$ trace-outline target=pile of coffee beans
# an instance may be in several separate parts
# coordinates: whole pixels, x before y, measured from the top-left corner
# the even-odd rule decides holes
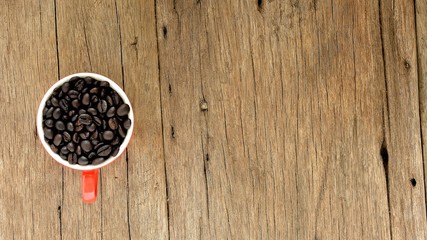
[[[74,77],[53,91],[53,93],[46,102],[43,111],[43,128],[45,141],[50,145],[51,149],[63,159],[71,164],[87,165],[90,164],[96,165],[102,163],[111,156],[116,156],[123,141],[132,123],[128,116],[130,109],[129,105],[124,103],[118,93],[109,86],[109,82],[96,80],[89,77],[82,78],[78,77]]]

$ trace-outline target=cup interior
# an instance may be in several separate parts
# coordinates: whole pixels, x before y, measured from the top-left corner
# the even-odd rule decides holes
[[[123,153],[129,142],[131,138],[133,132],[134,124],[134,116],[132,106],[126,94],[115,82],[108,78],[104,76],[98,74],[92,73],[77,73],[65,77],[55,83],[46,93],[40,103],[37,114],[37,130],[39,138],[46,151],[59,163],[67,167],[77,170],[92,170],[100,168],[105,166],[112,162],[116,159]],[[97,165],[88,165],[84,166],[77,164],[71,164],[63,159],[57,154],[52,150],[44,138],[43,124],[43,110],[45,106],[46,102],[52,94],[55,89],[62,86],[65,83],[71,80],[74,77],[90,77],[96,80],[101,81],[105,81],[109,82],[111,88],[117,92],[122,99],[124,103],[128,104],[130,108],[128,115],[128,117],[131,121],[131,125],[127,132],[126,136],[123,141],[119,148],[118,154],[114,157],[111,156],[103,162]]]

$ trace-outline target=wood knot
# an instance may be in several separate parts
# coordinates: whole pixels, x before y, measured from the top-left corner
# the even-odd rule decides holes
[[[404,66],[406,70],[410,70],[411,69],[411,65],[409,61],[407,60],[404,61]]]
[[[203,100],[200,104],[200,109],[203,113],[204,112],[208,111],[208,104],[206,100]]]
[[[414,188],[415,187],[417,183],[415,178],[411,178],[413,179],[410,179],[411,184]]]

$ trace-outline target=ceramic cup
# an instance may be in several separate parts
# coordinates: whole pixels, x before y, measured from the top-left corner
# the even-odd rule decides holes
[[[134,119],[133,110],[130,101],[125,93],[117,84],[107,77],[93,73],[76,73],[63,78],[54,84],[46,93],[40,103],[37,114],[37,129],[38,135],[42,144],[51,157],[64,166],[76,170],[82,171],[82,194],[83,202],[89,203],[96,201],[98,182],[98,170],[114,161],[123,153],[129,142],[133,133]],[[69,81],[72,77],[90,77],[99,81],[107,81],[112,89],[116,91],[125,103],[129,105],[130,109],[128,116],[132,123],[123,142],[120,146],[118,154],[114,157],[111,156],[99,165],[88,165],[84,166],[76,164],[71,164],[61,158],[58,154],[54,153],[44,138],[44,133],[42,124],[43,120],[43,111],[46,102],[52,94],[55,89],[62,86],[64,83]]]

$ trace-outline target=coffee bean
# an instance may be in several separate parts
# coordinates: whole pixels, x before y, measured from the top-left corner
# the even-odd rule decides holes
[[[58,96],[57,94],[58,98],[63,98],[64,97],[64,93],[61,91],[59,91]]]
[[[76,113],[73,117],[72,115],[71,121],[74,122],[77,120],[78,116]]]
[[[51,109],[50,107],[46,113],[45,117],[47,118],[51,118],[54,110],[54,107],[51,107]]]
[[[88,132],[83,132],[79,134],[80,138],[85,140],[88,139],[90,133]]]
[[[57,107],[59,107],[59,102],[57,98],[53,97],[51,99],[52,106]]]
[[[103,157],[108,156],[111,152],[111,146],[109,145],[104,145],[100,147],[99,147],[97,151],[98,156],[102,156]]]
[[[91,141],[92,145],[95,146],[99,144],[101,142],[97,139],[95,139]]]
[[[66,115],[62,115],[61,119],[65,121],[69,120],[68,119],[68,116]]]
[[[123,123],[123,125],[124,129],[128,130],[130,128],[131,124],[131,120],[130,119],[126,119]]]
[[[82,98],[82,104],[85,105],[89,105],[90,101],[90,97],[89,93],[85,93]]]
[[[109,87],[110,86],[109,82],[105,81],[100,81],[99,86],[102,87]]]
[[[46,106],[43,110],[43,117],[46,117],[46,112],[47,114],[48,109]]]
[[[99,157],[95,159],[92,161],[93,166],[94,165],[97,165],[103,162],[104,162],[104,158]]]
[[[79,143],[80,139],[80,137],[78,133],[74,133],[72,139],[73,142],[75,143]]]
[[[63,141],[68,142],[72,141],[71,140],[71,135],[67,132],[63,132],[62,136],[63,134]]]
[[[124,116],[128,114],[130,110],[130,109],[129,105],[125,104],[122,104],[117,110],[117,115],[120,116]]]
[[[76,112],[75,110],[71,110],[68,112],[68,116],[72,117],[73,116],[77,113]]]
[[[88,125],[92,123],[92,117],[88,114],[81,114],[79,117],[79,119],[80,123],[84,125]]]
[[[74,127],[72,123],[70,122],[68,122],[66,126],[68,132],[69,131],[71,132],[74,131]]]
[[[101,128],[104,130],[108,129],[107,128],[107,121],[106,120],[102,120]]]
[[[50,127],[48,128],[52,128],[54,125],[54,121],[52,119],[48,119],[44,121],[45,126]]]
[[[80,104],[79,100],[78,99],[74,99],[73,101],[72,99],[71,105],[75,108],[79,108]]]
[[[75,85],[75,89],[78,91],[80,91],[84,88],[85,84],[85,81],[83,79],[79,79],[76,83]]]
[[[113,106],[109,108],[106,114],[107,117],[113,117],[115,114],[116,110],[114,106]]]
[[[94,116],[97,115],[97,110],[94,108],[89,108],[88,110],[87,108],[87,113],[88,113]]]
[[[85,77],[84,79],[87,84],[91,84],[94,83],[95,80],[93,78],[89,77]]]
[[[50,145],[51,150],[55,153],[58,153],[59,151],[57,147],[53,144]]]
[[[86,88],[82,88],[84,89],[80,91],[82,95],[83,94],[84,94],[88,92],[89,88],[85,87]]]
[[[88,159],[90,160],[94,159],[96,157],[96,153],[95,152],[91,152],[90,154],[89,152]]]
[[[95,104],[99,102],[99,98],[95,95],[93,95],[91,99],[91,102]]]
[[[105,131],[103,134],[103,139],[109,141],[113,139],[114,138],[114,134],[113,132],[108,130],[109,131]]]
[[[61,90],[62,88],[62,92],[67,93],[69,91],[70,87],[70,83],[68,82],[66,82],[62,85]]]
[[[67,145],[67,149],[71,152],[74,152],[75,150],[75,145],[71,142],[70,141]]]
[[[81,147],[82,146],[78,145],[75,152],[76,152],[76,154],[80,156],[82,153]]]
[[[86,152],[90,152],[92,149],[92,144],[87,140],[85,140],[81,142],[81,146],[82,150]]]
[[[75,82],[80,79],[82,78],[76,76],[74,78],[73,76],[70,80],[70,82]]]
[[[125,138],[126,137],[126,133],[125,132],[121,126],[119,126],[118,131],[119,135],[123,138]]]
[[[76,164],[78,160],[77,157],[78,156],[74,153],[70,153],[69,152],[68,157],[67,159],[70,164]]]
[[[111,118],[108,120],[108,124],[110,128],[110,129],[115,130],[117,129],[119,124],[116,118]]]
[[[61,121],[57,121],[55,124],[55,128],[60,131],[61,131],[65,130],[65,126],[63,122]]]
[[[108,105],[106,101],[105,100],[101,100],[98,104],[97,108],[100,113],[105,113],[107,110]]]
[[[72,99],[78,100],[77,99],[80,93],[78,91],[74,90],[70,90],[68,93],[68,96]]]
[[[90,123],[92,124],[86,126],[86,129],[90,132],[92,132],[96,130],[96,125],[94,123]]]
[[[118,153],[120,149],[121,148],[118,147],[114,148],[114,149],[111,155],[111,156],[115,157]]]
[[[81,114],[85,114],[86,112],[86,110],[84,109],[80,109],[79,112],[80,116]]]
[[[97,94],[99,92],[99,88],[97,87],[95,87],[91,89],[90,90],[89,92],[93,94]]]
[[[63,152],[59,152],[59,155],[62,159],[67,160],[67,155],[62,153]]]
[[[109,106],[112,106],[113,104],[113,100],[111,96],[106,96],[105,100],[106,100]]]
[[[101,98],[104,98],[106,94],[106,89],[104,88],[102,88],[99,95],[100,95]]]
[[[104,143],[100,142],[102,143],[97,143],[99,144],[95,145],[94,149],[96,150],[100,147],[104,145]]]
[[[119,95],[115,92],[113,92],[112,95],[114,105],[116,105],[116,106],[120,104],[121,103],[121,99]]]
[[[51,101],[49,98],[46,102],[45,106],[49,107],[52,106]]]
[[[117,137],[111,142],[112,145],[116,145],[120,143],[120,139],[121,138]]]
[[[71,98],[68,96],[66,96],[63,98],[69,102],[71,101]]]
[[[54,138],[53,142],[55,146],[59,146],[61,144],[62,140],[62,135],[60,134],[56,134]]]
[[[53,114],[52,114],[54,119],[59,119],[60,118],[62,113],[61,114],[61,109],[60,108],[56,108],[53,112]]]
[[[64,146],[60,149],[61,153],[62,153],[66,155],[70,152],[69,151],[66,146]]]
[[[95,116],[92,118],[92,119],[94,123],[98,126],[100,126],[102,123],[101,119],[99,117]]]
[[[75,124],[74,130],[75,132],[79,132],[83,129],[84,125],[81,125],[78,121],[76,122],[80,124]]]
[[[59,102],[60,108],[64,110],[66,113],[68,110],[68,101],[64,99],[61,99]]]
[[[81,156],[78,160],[78,164],[81,165],[86,165],[90,162],[89,161],[85,156]]]
[[[99,131],[95,130],[90,137],[90,140],[98,139],[98,132]]]

